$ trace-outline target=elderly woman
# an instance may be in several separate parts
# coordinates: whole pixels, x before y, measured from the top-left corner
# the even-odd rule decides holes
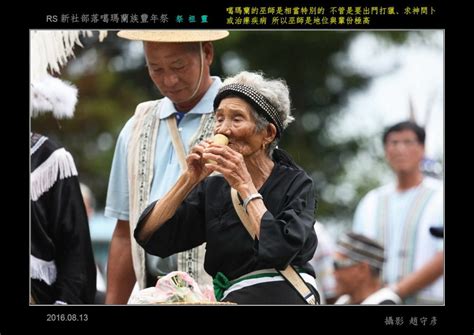
[[[195,146],[187,157],[187,168],[175,185],[163,198],[149,206],[142,215],[135,231],[135,237],[147,252],[163,257],[207,243],[204,268],[214,279],[214,285],[217,299],[242,304],[302,304],[306,302],[295,288],[280,275],[279,271],[290,265],[297,271],[310,291],[318,299],[314,278],[314,271],[308,262],[314,253],[317,245],[317,239],[313,228],[315,205],[314,184],[310,177],[284,152],[275,148],[284,130],[291,121],[289,91],[285,83],[280,80],[269,80],[256,73],[243,72],[225,80],[214,101],[216,119],[215,134],[225,135],[228,139],[228,146],[207,140]],[[231,188],[238,192],[238,200],[248,216],[250,225],[245,228],[232,202]]]

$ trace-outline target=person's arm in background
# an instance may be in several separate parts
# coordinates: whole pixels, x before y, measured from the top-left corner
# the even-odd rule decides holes
[[[435,256],[418,270],[408,275],[403,278],[397,283],[391,287],[402,299],[407,297],[415,293],[424,288],[432,283],[437,279],[443,274],[444,262],[443,252],[441,251],[437,253],[436,252]]]
[[[105,303],[108,304],[125,304],[127,303],[136,281],[136,277],[134,272],[132,258],[129,222],[130,221],[118,220],[111,241],[107,269],[107,289]]]
[[[405,298],[414,294],[430,285],[443,275],[444,267],[443,240],[432,236],[428,233],[430,226],[443,227],[444,223],[444,195],[441,187],[432,198],[428,206],[425,210],[427,216],[420,229],[425,234],[430,236],[424,239],[425,244],[417,246],[426,253],[429,250],[433,250],[430,257],[415,271],[407,275],[391,286],[391,287],[401,298]]]
[[[129,216],[129,186],[128,181],[130,177],[128,171],[128,145],[134,121],[134,116],[126,122],[118,137],[111,168],[108,187],[105,211],[105,216],[113,218],[117,220],[110,244],[107,265],[107,288],[105,302],[107,304],[126,304],[132,291],[136,281],[132,258]]]

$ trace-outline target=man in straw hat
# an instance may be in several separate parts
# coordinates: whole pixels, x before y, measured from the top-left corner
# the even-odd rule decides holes
[[[336,251],[334,255],[334,275],[336,282],[336,293],[341,296],[334,304],[401,304],[401,299],[391,289],[384,287],[381,278],[381,272],[384,262],[384,248],[374,240],[370,239],[365,236],[349,232],[341,237],[337,244]]]
[[[228,31],[187,30],[178,30],[152,31],[135,30],[118,32],[118,36],[126,39],[143,41],[146,60],[150,77],[165,98],[138,104],[135,114],[125,125],[118,138],[110,176],[105,215],[118,219],[111,243],[108,265],[108,279],[106,303],[113,304],[126,304],[136,280],[140,289],[155,285],[157,275],[163,275],[176,269],[187,272],[200,284],[212,284],[212,279],[203,269],[204,246],[162,259],[149,257],[131,236],[141,213],[150,203],[162,197],[174,184],[186,165],[185,157],[190,147],[204,139],[212,136],[214,127],[213,100],[222,83],[220,79],[210,75],[210,66],[213,60],[214,52],[212,42],[227,37]]]

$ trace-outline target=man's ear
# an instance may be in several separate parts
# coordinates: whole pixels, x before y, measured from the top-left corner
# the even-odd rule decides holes
[[[209,66],[212,64],[214,56],[214,52],[213,45],[211,42],[202,42],[202,47],[204,54],[205,63],[209,65]]]

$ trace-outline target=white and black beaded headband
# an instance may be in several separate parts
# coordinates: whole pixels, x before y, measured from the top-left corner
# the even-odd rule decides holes
[[[278,112],[272,104],[259,92],[251,87],[241,84],[233,83],[221,87],[214,101],[214,109],[217,109],[221,101],[226,97],[234,95],[242,98],[253,106],[259,114],[263,116],[267,121],[275,125],[277,130],[277,137],[281,137],[283,130],[283,123]]]

